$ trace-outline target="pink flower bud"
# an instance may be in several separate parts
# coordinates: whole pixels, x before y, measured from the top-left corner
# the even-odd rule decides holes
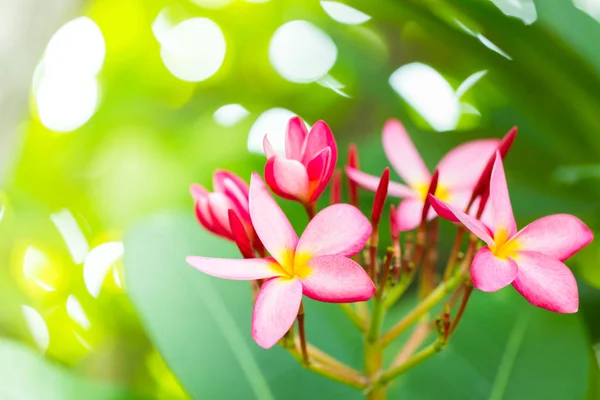
[[[265,180],[275,194],[286,199],[298,201],[306,205],[314,203],[323,192],[332,177],[337,160],[337,145],[330,129],[324,121],[317,121],[309,133],[300,117],[294,117],[289,120],[285,141],[285,155],[276,154],[265,135],[264,142],[264,149],[268,159],[265,168]]]
[[[230,209],[236,214],[248,237],[255,246],[260,246],[260,243],[256,235],[250,219],[248,195],[249,195],[249,187],[240,177],[228,171],[218,170],[213,174],[213,192],[210,192],[199,184],[192,184],[190,187],[190,192],[195,202],[195,209],[197,218],[200,223],[205,229],[214,234],[235,242],[235,232],[232,232],[229,215]]]

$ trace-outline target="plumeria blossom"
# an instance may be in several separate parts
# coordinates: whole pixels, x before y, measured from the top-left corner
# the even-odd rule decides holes
[[[406,185],[394,182],[389,182],[388,195],[404,199],[397,208],[398,228],[403,231],[411,230],[417,227],[421,221],[421,214],[432,176],[403,126],[398,120],[392,119],[387,121],[384,127],[382,138],[384,150],[393,168],[404,181]],[[476,184],[485,166],[496,150],[499,140],[495,139],[485,139],[467,142],[454,148],[443,157],[436,168],[439,172],[439,180],[435,194],[439,198],[461,209],[465,208]],[[346,172],[350,179],[363,188],[370,191],[375,192],[380,178],[370,175],[351,167],[346,167]],[[429,210],[428,219],[435,217],[435,210]]]
[[[289,120],[286,132],[285,143],[285,155],[277,154],[265,135],[263,143],[265,153],[268,159],[265,168],[265,180],[275,194],[286,199],[295,200],[307,205],[314,203],[323,192],[331,178],[337,161],[337,145],[330,129],[324,121],[317,121],[309,132],[300,117],[294,117]]]
[[[575,313],[578,309],[578,292],[576,280],[568,267],[562,262],[591,242],[593,234],[584,223],[574,216],[565,214],[550,215],[536,220],[518,232],[514,218],[501,157],[497,153],[491,177],[488,205],[491,209],[489,226],[464,213],[456,207],[432,196],[431,201],[439,215],[455,222],[459,221],[468,229],[487,244],[476,253],[471,266],[471,274],[474,286],[483,291],[492,292],[500,289],[510,284],[533,305],[555,312],[566,313]]]
[[[245,181],[230,171],[218,170],[213,174],[213,192],[210,192],[199,184],[192,184],[190,187],[190,192],[195,202],[195,209],[197,218],[201,225],[210,232],[214,234],[230,240],[234,240],[233,234],[230,225],[228,214],[230,209],[236,213],[243,225],[249,238],[256,246],[260,247],[260,243],[255,233],[250,219],[249,208],[249,188]]]
[[[249,211],[251,220],[258,236],[272,257],[244,259],[222,259],[191,256],[186,259],[189,264],[202,272],[216,277],[235,280],[264,280],[255,302],[252,320],[252,335],[257,344],[265,348],[270,348],[280,340],[293,324],[298,312],[303,294],[315,300],[334,303],[365,301],[372,297],[375,291],[375,286],[362,267],[349,258],[363,248],[372,230],[370,222],[353,206],[346,204],[335,204],[320,211],[310,222],[299,239],[290,223],[258,175],[253,173],[249,191]]]

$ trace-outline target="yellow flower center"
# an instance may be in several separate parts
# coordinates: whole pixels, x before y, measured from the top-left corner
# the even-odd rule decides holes
[[[520,247],[518,242],[515,240],[509,240],[509,235],[507,231],[503,229],[499,229],[494,236],[494,244],[490,248],[491,252],[498,258],[502,259],[506,259],[509,257],[514,258],[516,254]]]
[[[297,277],[301,279],[307,277],[310,273],[310,267],[307,262],[312,258],[310,254],[306,253],[296,253],[292,250],[286,250],[282,256],[283,262],[280,264],[276,264],[276,268],[285,275],[282,276],[292,279]]]
[[[451,196],[449,190],[443,186],[438,184],[434,196],[440,200],[447,202],[450,200]],[[419,194],[419,198],[424,201],[428,193],[430,183],[425,184],[419,184],[414,186],[413,189]]]

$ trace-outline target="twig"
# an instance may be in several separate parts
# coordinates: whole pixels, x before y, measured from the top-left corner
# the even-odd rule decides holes
[[[444,297],[461,284],[465,279],[464,274],[457,274],[449,280],[439,285],[408,314],[381,337],[382,344],[386,346],[411,326],[423,315],[437,304],[444,299]]]
[[[307,349],[307,344],[305,331],[304,320],[305,315],[303,303],[301,301],[300,307],[297,318],[298,322],[300,342],[301,352],[303,357],[303,361],[305,365],[309,365],[310,363],[309,355]]]

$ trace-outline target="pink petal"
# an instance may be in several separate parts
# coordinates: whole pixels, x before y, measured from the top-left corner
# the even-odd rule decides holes
[[[202,186],[196,183],[190,185],[190,193],[193,199],[197,201],[198,199],[203,198],[207,196],[209,192]]]
[[[337,162],[337,145],[334,137],[328,125],[323,121],[317,121],[308,134],[305,140],[302,157],[302,163],[306,165],[308,162],[316,156],[318,152],[327,147],[330,147],[332,152],[331,159],[331,163],[334,167]]]
[[[223,194],[228,197],[231,203],[232,207],[240,217],[245,221],[249,221],[248,194],[247,189],[245,193],[243,189],[238,186],[235,182],[227,178],[223,182]]]
[[[541,218],[528,225],[516,234],[512,240],[516,241],[519,248],[525,251],[535,251],[560,260],[564,260],[570,257],[582,248],[591,242],[593,238],[593,233],[581,220],[574,216],[566,214],[556,214]]]
[[[310,186],[309,185],[308,175],[305,166],[301,163],[299,161],[286,159],[280,156],[275,156],[273,163],[272,176],[264,176],[269,185],[273,180],[278,189],[292,197],[299,200],[308,200]]]
[[[421,219],[424,203],[421,199],[415,198],[409,198],[400,202],[397,211],[397,219],[398,229],[401,231],[407,231],[412,230],[419,226],[421,222]],[[428,220],[435,215],[435,211],[430,210],[428,217]]]
[[[299,279],[279,278],[274,278],[263,283],[255,302],[252,318],[252,336],[258,345],[266,349],[270,348],[278,342],[292,326],[296,318],[302,298],[302,285]]]
[[[219,192],[225,192],[227,187],[228,186],[234,185],[242,195],[244,197],[248,197],[249,190],[249,186],[245,181],[235,174],[229,171],[223,170],[217,170],[213,175],[213,187],[214,191]],[[226,185],[226,182],[230,182],[229,185]]]
[[[467,205],[472,193],[470,192],[459,192],[455,194],[453,193],[450,203],[459,209],[464,210]],[[479,219],[484,225],[488,228],[493,225],[492,208],[488,200],[484,209],[483,213]],[[473,203],[468,214],[475,218],[478,212],[481,197],[477,197]]]
[[[466,228],[488,244],[488,246],[492,246],[494,242],[491,236],[490,230],[480,221],[471,216],[464,213],[453,206],[438,199],[430,195],[431,204],[439,216],[453,222],[461,222]]]
[[[438,164],[437,168],[440,172],[440,185],[456,189],[473,189],[484,169],[487,163],[494,154],[500,141],[497,139],[487,139],[470,141],[460,145],[449,151]]]
[[[196,201],[195,208],[196,215],[198,220],[203,227],[209,231],[218,235],[221,234],[215,226],[212,216],[208,207],[208,198],[201,198]]]
[[[365,271],[360,265],[348,258],[337,255],[327,255],[311,259],[307,264],[310,271],[306,277],[301,278],[304,294],[312,299],[325,302],[333,302],[337,303],[365,301],[371,298],[375,292],[375,286]]]
[[[405,182],[412,187],[424,185],[428,186],[431,179],[431,176],[427,168],[420,155],[400,121],[393,119],[386,121],[383,131],[383,147],[388,159],[395,170]]]
[[[573,313],[578,311],[578,292],[577,283],[570,269],[560,261],[541,253],[526,251],[520,251],[515,258],[519,271],[513,285],[517,291],[523,295],[531,304],[554,312],[565,313]]]
[[[518,272],[517,264],[511,259],[501,259],[494,256],[488,247],[483,247],[476,253],[471,266],[471,274],[474,286],[480,290],[487,292],[494,292],[512,283]]]
[[[296,249],[296,257],[308,258],[326,255],[337,255],[350,256],[359,252],[364,246],[372,231],[371,223],[357,208],[348,204],[334,204],[320,211],[310,222],[301,236]]]
[[[210,213],[212,221],[214,225],[218,225],[223,232],[229,233],[229,223],[228,210],[232,208],[232,204],[228,197],[221,193],[217,192],[210,192],[207,198],[208,200],[208,209]]]
[[[345,171],[348,177],[355,183],[364,189],[372,192],[376,192],[379,183],[380,177],[367,174],[357,169],[350,167],[346,167]],[[388,188],[388,196],[403,198],[406,197],[415,197],[416,195],[415,191],[409,187],[395,182],[390,182]]]
[[[298,238],[294,230],[289,221],[266,187],[258,174],[253,173],[251,178],[249,202],[251,219],[256,232],[267,250],[281,265],[289,260],[289,254],[294,251],[298,242]]]
[[[495,237],[498,232],[502,231],[510,237],[516,233],[516,226],[509,195],[501,156],[497,153],[491,176],[490,185],[490,192],[489,205],[491,208],[491,213],[493,224],[491,227]]]
[[[305,139],[308,133],[305,125],[301,118],[296,116],[291,118],[288,123],[287,128],[285,142],[285,146],[286,158],[300,161],[302,156],[302,150]]]
[[[331,148],[327,147],[322,150],[310,161],[308,163],[306,168],[311,189],[316,181],[316,185],[314,188],[310,197],[309,202],[315,201],[324,191],[332,177],[334,170],[331,164]]]
[[[297,198],[285,192],[277,185],[277,181],[274,178],[274,165],[276,157],[271,157],[266,161],[264,172],[265,180],[273,192],[278,196],[285,199],[290,200],[297,200]]]
[[[277,153],[273,147],[270,143],[266,134],[263,138],[263,148],[265,155],[268,159],[277,155]]]
[[[282,275],[282,270],[274,260],[270,258],[234,259],[211,258],[196,256],[188,256],[185,261],[191,266],[207,274],[215,277],[233,280],[247,280],[264,279]]]

